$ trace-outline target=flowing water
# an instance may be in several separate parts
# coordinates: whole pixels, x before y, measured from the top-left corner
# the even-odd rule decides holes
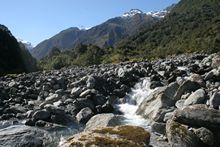
[[[121,104],[118,105],[118,109],[122,112],[123,112],[125,118],[124,123],[125,124],[129,125],[140,126],[146,129],[150,129],[149,125],[149,121],[136,114],[136,112],[142,101],[148,97],[155,89],[154,90],[150,89],[150,80],[149,78],[146,78],[142,79],[132,88],[130,93],[128,93],[125,97],[125,103]],[[57,131],[59,130],[50,131],[50,134],[53,138],[53,142],[58,144],[58,145],[62,144],[65,139],[74,134],[78,132],[75,130],[70,130],[72,129],[68,130],[63,130]],[[0,122],[0,129],[10,126],[14,125],[13,123],[9,122]],[[25,125],[21,122],[17,122],[21,125]]]
[[[126,102],[118,105],[120,111],[123,112],[125,119],[126,117],[125,124],[135,125],[136,126],[140,126],[144,128],[149,128],[149,121],[136,114],[136,112],[142,101],[148,97],[155,89],[154,90],[150,89],[150,79],[148,78],[143,78],[145,79],[141,79],[131,90],[131,92],[126,95],[125,100]]]
[[[123,120],[123,125],[124,124],[129,125],[139,126],[144,128],[148,130],[150,129],[149,122],[149,121],[136,114],[136,112],[142,101],[148,97],[155,89],[154,90],[150,89],[150,80],[149,78],[146,78],[142,79],[132,88],[130,93],[128,93],[125,97],[125,102],[122,104],[117,105],[118,109],[122,112],[125,118],[125,120]],[[59,145],[61,145],[65,142],[65,138],[61,137]],[[122,120],[118,120],[121,121],[122,121]]]

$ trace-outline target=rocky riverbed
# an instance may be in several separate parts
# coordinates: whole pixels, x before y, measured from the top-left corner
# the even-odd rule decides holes
[[[122,125],[126,118],[118,109],[118,104],[128,103],[127,97],[134,85],[144,78],[149,78],[149,87],[153,91],[148,95],[140,103],[133,99],[133,105],[138,105],[136,114],[148,120],[150,126],[149,130],[152,134],[150,144],[154,146],[160,146],[158,142],[166,142],[162,145],[169,145],[175,147],[217,146],[219,144],[220,114],[219,108],[220,102],[220,57],[215,54],[210,55],[200,54],[186,54],[159,60],[117,64],[97,65],[86,67],[77,67],[51,71],[47,71],[16,75],[8,75],[0,78],[0,146],[57,146],[61,136],[69,136],[80,132],[85,128],[92,128]],[[152,137],[160,133],[164,137]],[[105,119],[99,118],[102,113]]]

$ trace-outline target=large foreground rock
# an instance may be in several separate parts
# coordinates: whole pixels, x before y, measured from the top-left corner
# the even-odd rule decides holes
[[[38,129],[22,125],[15,125],[17,126],[12,126],[2,129],[0,129],[0,146],[3,147],[41,147],[45,146],[52,147],[53,145],[51,136],[45,131]]]
[[[108,147],[114,147],[118,146],[123,147],[147,147],[150,141],[150,133],[148,132],[144,129],[140,127],[132,126],[118,126],[116,127],[109,127],[97,129],[95,129],[91,131],[84,132],[80,134],[75,135],[69,139],[63,144],[62,143],[61,147],[83,146],[87,146]]]
[[[162,87],[155,91],[144,100],[140,105],[136,113],[144,117],[145,118],[151,119],[157,122],[162,122],[164,117],[166,113],[170,112],[169,109],[170,107],[174,106],[176,101],[173,98],[178,88],[178,84],[176,83],[171,83],[171,84],[165,87]]]
[[[205,147],[205,143],[204,145],[199,138],[192,132],[190,131],[184,126],[179,123],[176,122],[172,120],[169,120],[166,125],[166,131],[168,140],[171,147]]]
[[[210,129],[216,131],[220,129],[220,111],[213,109],[209,108],[205,105],[200,104],[202,105],[197,104],[199,105],[194,105],[186,107],[182,110],[176,110],[174,114],[175,120],[176,121],[180,123],[182,123],[190,126],[201,127],[205,127]]]
[[[86,127],[85,130],[91,130],[95,128],[106,127],[110,126],[114,126],[121,125],[124,118],[123,116],[119,115],[115,115],[111,113],[105,113],[103,114],[98,114],[94,116],[86,123]]]

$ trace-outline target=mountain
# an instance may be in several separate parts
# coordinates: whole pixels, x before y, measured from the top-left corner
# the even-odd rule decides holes
[[[0,75],[2,75],[10,73],[15,73],[28,72],[36,70],[36,62],[32,57],[29,52],[25,49],[21,48],[19,44],[15,38],[11,33],[6,26],[2,25],[0,25],[0,53],[1,51],[0,58]]]
[[[170,54],[174,54],[186,52],[193,52],[197,51],[202,52],[216,52],[220,50],[220,1],[218,0],[181,0],[171,11],[163,20],[157,23],[153,26],[142,31],[137,35],[135,35],[123,41],[117,46],[118,50],[122,50],[127,53],[138,58],[147,58],[164,57]]]
[[[70,28],[61,32],[49,39],[44,41],[39,44],[32,50],[31,51],[32,55],[37,58],[40,59],[48,55],[54,46],[55,47],[59,48],[62,50],[75,47],[80,44],[92,44],[96,45],[100,47],[110,47],[114,46],[121,40],[136,33],[137,31],[150,26],[156,23],[157,22],[166,15],[166,12],[164,11],[160,13],[159,12],[155,13],[145,13],[137,9],[133,9],[129,12],[126,12],[123,16],[110,19],[103,23],[87,30],[87,29]]]
[[[33,49],[33,45],[29,42],[19,38],[17,38],[17,41],[20,43],[24,44],[25,48],[30,51],[31,50]]]
[[[33,56],[38,59],[40,59],[48,55],[51,51],[53,47],[56,47],[62,49],[70,48],[71,47],[78,42],[79,37],[83,34],[84,34],[85,30],[81,30],[75,27],[67,29],[63,31],[62,31],[56,35],[51,38],[44,41],[39,44],[34,48],[30,51]]]

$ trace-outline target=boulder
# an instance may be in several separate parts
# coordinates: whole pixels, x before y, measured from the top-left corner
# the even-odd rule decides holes
[[[89,76],[86,82],[88,88],[94,88],[96,83],[96,79],[92,76]]]
[[[214,69],[210,71],[205,74],[204,80],[208,80],[212,79],[216,76],[220,74],[219,73],[217,69]]]
[[[162,122],[165,114],[172,111],[170,108],[174,106],[175,105],[175,101],[173,98],[173,97],[175,93],[178,88],[178,84],[176,83],[172,83],[167,86],[163,87],[162,87],[158,89],[151,94],[142,102],[137,110],[136,114],[143,116],[144,118],[148,118],[158,122]]]
[[[36,120],[30,119],[28,119],[24,121],[24,124],[28,126],[35,126]]]
[[[43,127],[46,126],[46,122],[42,120],[37,120],[39,121],[35,122],[35,126],[39,127]]]
[[[10,126],[6,128],[2,129],[0,129],[0,146],[5,147],[9,147],[13,146],[20,147],[41,147],[46,146],[50,147],[54,146],[53,141],[52,143],[52,138],[49,134],[49,133],[43,130],[30,127],[22,125],[13,125],[15,126]]]
[[[86,123],[86,127],[85,130],[90,130],[94,128],[106,127],[110,126],[114,126],[121,125],[123,120],[124,120],[124,117],[120,115],[115,115],[111,113],[105,113],[101,114],[98,114],[94,116]]]
[[[175,104],[175,105],[178,109],[182,109],[184,106],[185,100],[183,99],[178,100]]]
[[[49,112],[51,114],[60,114],[63,115],[61,114],[65,115],[65,111],[60,108],[50,104],[45,105],[44,107],[48,113]]]
[[[172,119],[174,112],[168,112],[170,113],[166,113],[164,117],[163,121],[166,122],[171,119]]]
[[[45,99],[45,102],[41,103],[40,106],[42,109],[45,105],[49,104],[52,104],[57,101],[61,99],[61,98],[58,94],[54,94],[50,96]]]
[[[163,84],[159,81],[152,81],[150,85],[150,89],[155,89],[155,88],[163,86]]]
[[[92,110],[88,107],[84,108],[76,115],[77,122],[78,121],[80,123],[86,123],[93,115],[94,114]]]
[[[205,86],[205,82],[203,78],[200,74],[191,74],[191,75],[188,79],[193,82],[195,82],[201,86],[204,87]]]
[[[117,72],[119,79],[120,77],[120,81],[121,81],[127,85],[130,85],[130,87],[135,80],[135,83],[138,79],[138,77],[137,77],[140,73],[137,69],[132,67],[124,66],[124,68],[119,68],[118,70],[118,74]]]
[[[105,96],[99,94],[95,96],[92,98],[92,100],[96,106],[99,105],[104,105],[106,102],[107,101]]]
[[[110,101],[111,100],[107,100],[105,104],[101,106],[101,108],[100,112],[103,113],[113,113],[115,109],[114,108]]]
[[[71,91],[71,95],[75,96],[75,97],[79,96],[82,91],[83,90],[79,87],[74,87]]]
[[[220,129],[220,111],[213,109],[209,108],[208,109],[206,105],[198,104],[197,105],[193,105],[186,107],[182,110],[176,110],[174,113],[175,122],[176,121],[190,126],[199,127],[205,127],[212,130],[216,130],[216,131]]]
[[[39,110],[35,112],[32,117],[34,120],[48,120],[50,117],[50,113],[48,111],[44,110]]]
[[[125,89],[114,89],[113,94],[114,92],[114,95],[120,98],[123,98],[126,94],[127,93],[123,90]]]
[[[12,81],[7,85],[11,88],[12,87],[16,87],[17,85],[18,84],[14,81]]]
[[[77,107],[79,111],[78,112],[83,108],[88,107],[93,110],[95,110],[94,102],[90,99],[86,98],[77,98],[77,99],[74,103],[75,106],[76,104],[76,108]]]
[[[169,143],[171,147],[205,147],[206,145],[200,141],[200,140],[194,133],[190,131],[184,126],[179,123],[172,120],[169,120],[166,125],[166,132],[168,140]]]
[[[209,146],[213,146],[214,142],[214,134],[209,130],[203,127],[196,129],[194,129],[194,131],[198,138],[200,138],[201,141]]]
[[[45,91],[49,91],[51,88],[50,84],[45,83],[47,84],[43,85],[42,90]]]
[[[185,93],[192,92],[200,88],[201,86],[200,87],[199,83],[189,80],[187,80],[183,82],[178,89],[175,94],[174,97],[175,100],[180,100],[182,95]]]
[[[78,134],[73,136],[61,145],[61,147],[81,146],[97,146],[101,147],[105,146],[107,147],[109,146],[114,147],[118,146],[125,147],[146,147],[149,145],[150,139],[150,133],[146,131],[146,130],[140,127],[132,126],[118,126],[116,127],[108,127],[104,128],[96,129]]]
[[[63,94],[65,93],[63,89],[59,89],[55,91],[55,94],[61,95],[65,95]]]
[[[84,98],[88,95],[92,94],[92,92],[93,94],[95,90],[93,89],[88,89],[84,91],[79,95],[79,97]]]
[[[18,113],[24,113],[28,110],[27,109],[19,104],[14,105],[16,106],[10,106],[10,112],[17,114]]]
[[[210,101],[210,106],[213,108],[218,109],[220,105],[220,93],[218,92],[216,92],[211,96]]]
[[[151,129],[153,133],[154,132],[165,135],[165,133],[166,123],[153,122],[151,125]]]
[[[197,90],[190,95],[186,100],[184,103],[184,106],[187,106],[197,104],[204,104],[206,99],[205,91],[203,89],[199,89]]]
[[[54,123],[67,126],[77,126],[78,124],[75,119],[76,118],[69,116],[71,115],[63,114],[53,114],[55,115],[51,115],[51,122]]]

